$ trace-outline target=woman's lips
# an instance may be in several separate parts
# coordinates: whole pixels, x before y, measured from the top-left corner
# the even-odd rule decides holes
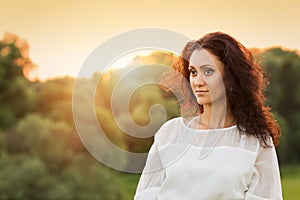
[[[209,91],[207,90],[196,90],[195,93],[197,95],[203,95],[207,93]]]

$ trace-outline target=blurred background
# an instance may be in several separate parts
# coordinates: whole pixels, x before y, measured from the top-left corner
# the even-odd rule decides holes
[[[72,110],[72,92],[77,73],[90,52],[103,42],[117,34],[134,29],[146,27],[155,27],[173,30],[195,39],[208,32],[221,31],[231,34],[252,50],[257,60],[270,75],[270,84],[266,91],[267,102],[282,128],[281,142],[277,149],[281,171],[284,200],[300,199],[300,55],[299,24],[300,13],[296,11],[300,6],[299,2],[291,0],[256,1],[246,2],[230,0],[222,5],[223,1],[186,1],[179,3],[168,1],[114,1],[96,0],[82,1],[78,0],[46,1],[30,0],[26,1],[18,0],[6,1],[0,0],[0,162],[0,199],[113,199],[132,199],[137,185],[140,174],[123,173],[106,167],[90,155],[80,140],[74,124]],[[130,70],[143,65],[143,74],[135,69],[122,87],[129,88],[137,82],[146,79],[150,76],[159,79],[160,74],[150,62],[170,67],[177,55],[162,51],[150,51],[146,52],[137,52],[133,55],[124,58],[107,71],[96,71],[89,77],[78,79],[81,83],[86,85],[87,90],[81,91],[82,101],[91,101],[85,97],[91,85],[98,81],[98,86],[95,92],[95,108],[99,123],[110,140],[122,149],[133,152],[147,152],[153,141],[153,137],[142,139],[129,136],[120,129],[115,122],[114,117],[123,118],[122,112],[113,117],[111,109],[111,97],[114,87],[119,79]],[[173,95],[162,90],[158,85],[153,84],[142,87],[135,91],[131,97],[129,107],[131,116],[135,123],[144,126],[150,122],[149,109],[153,104],[160,104],[166,109],[168,120],[179,115],[178,102]],[[121,101],[128,95],[126,91],[119,96]],[[86,109],[82,108],[82,117]],[[98,80],[99,73],[103,78]]]

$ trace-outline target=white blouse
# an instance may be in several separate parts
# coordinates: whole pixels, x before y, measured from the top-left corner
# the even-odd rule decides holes
[[[226,128],[204,130],[189,128],[189,122],[180,117],[168,121],[163,125],[155,135],[154,142],[149,152],[146,164],[140,179],[134,199],[135,200],[238,200],[242,199],[247,200],[278,200],[282,199],[280,176],[277,158],[275,148],[263,148],[257,138],[240,133],[236,125]],[[269,143],[272,145],[271,138]]]

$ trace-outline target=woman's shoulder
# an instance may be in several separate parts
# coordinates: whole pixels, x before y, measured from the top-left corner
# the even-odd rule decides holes
[[[158,134],[159,134],[171,131],[177,130],[183,127],[184,127],[185,119],[182,117],[176,117],[171,119],[170,119],[167,121],[162,125],[157,133]]]
[[[158,143],[168,143],[172,141],[173,139],[177,137],[178,132],[180,125],[181,127],[182,121],[181,123],[182,118],[180,117],[175,117],[177,118],[173,118],[165,122],[156,133],[154,137],[155,137],[155,141]]]
[[[266,148],[274,148],[273,142],[271,137],[267,137],[265,140],[265,142],[260,138],[251,134],[247,134],[243,133],[241,135],[240,146],[241,146],[245,149],[253,152],[259,155],[262,150]]]
[[[170,128],[176,126],[180,125],[178,124],[181,123],[182,117],[176,117],[174,118],[173,118],[167,121],[162,125],[160,129]]]

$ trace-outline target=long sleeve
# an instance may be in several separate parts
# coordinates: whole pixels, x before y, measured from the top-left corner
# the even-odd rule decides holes
[[[162,164],[159,154],[157,145],[156,140],[155,140],[150,150],[148,155],[146,164],[139,181],[134,199],[135,200],[155,200],[160,187],[165,177],[165,169]]]
[[[274,147],[270,148],[265,148],[261,147],[260,151],[255,163],[253,176],[250,184],[249,189],[246,194],[246,200],[282,200],[282,192],[281,185],[279,168],[278,163],[276,152]]]
[[[139,181],[134,200],[155,200],[159,199],[186,200],[206,200],[213,199],[224,200],[233,199],[256,200],[282,200],[282,195],[279,168],[275,148],[263,148],[260,144],[259,139],[249,135],[241,135],[240,130],[235,126],[226,128],[207,130],[193,129],[186,125],[183,118],[175,118],[165,123],[155,135],[154,142],[149,152],[145,167]]]

